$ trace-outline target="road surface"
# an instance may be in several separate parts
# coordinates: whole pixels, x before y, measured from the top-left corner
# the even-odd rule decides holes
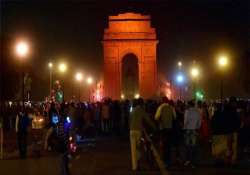
[[[157,175],[161,173],[156,168],[153,170],[148,169],[145,165],[144,170],[135,173],[131,171],[130,154],[130,150],[129,143],[128,139],[124,138],[108,138],[97,142],[96,147],[84,147],[78,157],[72,160],[71,163],[70,168],[72,175],[128,175],[133,174],[144,175]],[[59,163],[58,156],[54,154],[50,154],[39,158],[29,158],[25,160],[21,160],[16,158],[7,160],[0,160],[0,174],[3,175],[59,175]],[[198,167],[194,169],[185,168],[181,167],[168,170],[169,175],[235,175],[250,175],[250,165],[249,169],[243,168],[215,168],[210,165],[203,165],[202,167]]]

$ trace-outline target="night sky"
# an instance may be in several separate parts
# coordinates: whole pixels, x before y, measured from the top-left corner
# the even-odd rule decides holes
[[[174,1],[163,0],[141,1],[107,1],[100,3],[104,1],[45,1],[8,1],[4,0],[1,5],[1,38],[9,44],[15,41],[19,36],[27,38],[32,44],[32,53],[26,64],[28,70],[33,78],[33,95],[35,99],[41,99],[48,91],[48,73],[47,64],[49,60],[58,61],[62,59],[69,63],[71,72],[81,69],[99,79],[102,73],[103,53],[101,41],[103,36],[103,32],[107,25],[109,15],[116,15],[123,12],[137,12],[151,16],[151,20],[152,26],[156,28],[157,36],[159,41],[157,53],[158,65],[158,69],[169,79],[173,79],[174,70],[176,69],[176,62],[181,59],[184,63],[186,69],[190,64],[194,60],[202,67],[202,79],[199,84],[206,90],[207,97],[218,97],[218,87],[217,72],[215,66],[215,57],[221,52],[228,53],[233,64],[230,69],[226,74],[226,93],[229,95],[246,95],[236,82],[241,75],[242,65],[246,51],[250,50],[250,7],[246,0],[240,2],[229,0],[186,0],[185,3],[174,3]],[[15,60],[14,56],[9,53],[11,49],[5,50],[6,59]],[[18,65],[8,61],[7,67],[11,65],[11,69],[7,68],[5,69],[14,71]],[[68,82],[73,78],[68,75]]]

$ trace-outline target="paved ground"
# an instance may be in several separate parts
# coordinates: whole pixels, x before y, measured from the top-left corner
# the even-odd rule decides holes
[[[102,140],[98,142],[96,148],[83,149],[80,155],[77,159],[71,161],[71,169],[72,175],[130,175],[128,174],[153,175],[160,174],[159,171],[155,170],[154,171],[146,170],[136,173],[132,173],[130,170],[130,151],[128,141],[127,139],[114,138],[112,139],[108,139]],[[35,158],[31,158],[24,160],[15,159],[9,160],[0,160],[0,174],[3,175],[58,175],[58,159],[56,155],[48,155],[48,156],[36,159]],[[174,168],[169,171],[169,175],[219,175],[250,175],[250,169],[240,168],[229,169],[224,168],[216,169],[211,166],[212,165],[208,166],[204,166],[194,169]]]

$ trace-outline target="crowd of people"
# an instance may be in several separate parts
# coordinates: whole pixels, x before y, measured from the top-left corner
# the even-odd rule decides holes
[[[25,158],[27,151],[27,139],[29,123],[32,123],[33,130],[46,129],[46,150],[50,147],[53,142],[49,139],[55,130],[60,133],[59,135],[65,139],[65,144],[67,147],[69,135],[72,133],[81,139],[88,137],[117,135],[115,136],[130,136],[132,163],[132,170],[138,170],[140,164],[141,140],[144,132],[150,133],[157,139],[153,139],[158,148],[166,167],[171,167],[174,163],[172,153],[175,148],[175,158],[186,166],[194,167],[196,163],[197,146],[210,146],[211,153],[218,164],[233,165],[237,163],[238,157],[250,152],[250,102],[246,100],[238,100],[233,97],[223,102],[213,102],[197,101],[191,100],[186,102],[182,101],[174,101],[164,97],[160,100],[144,100],[141,98],[131,101],[127,100],[120,101],[116,100],[106,99],[101,102],[89,103],[85,102],[79,103],[73,101],[68,103],[60,103],[50,102],[39,104],[34,104],[24,109],[18,104],[7,105],[5,109],[4,124],[5,129],[8,130],[16,128],[17,134],[18,146],[20,153],[20,157]],[[65,122],[70,122],[70,131],[65,132],[65,127],[63,127]],[[67,164],[67,158],[63,156],[63,164]],[[184,156],[180,153],[183,148],[185,154]],[[64,154],[67,148],[61,148]],[[62,127],[60,132],[60,122]]]
[[[227,165],[229,166],[236,165],[238,158],[249,153],[250,139],[250,101],[237,101],[237,99],[233,97],[222,103],[211,103],[209,104],[205,102],[192,100],[187,102],[178,101],[175,103],[165,97],[163,97],[160,103],[153,105],[154,107],[146,108],[149,104],[143,102],[142,98],[133,104],[138,104],[137,106],[131,115],[131,126],[137,126],[136,128],[132,127],[130,128],[130,132],[132,156],[132,166],[135,171],[138,167],[139,154],[136,154],[136,148],[139,148],[139,140],[140,136],[143,132],[142,128],[143,123],[150,123],[150,122],[144,118],[151,118],[151,127],[151,129],[154,123],[156,130],[156,135],[160,137],[158,141],[162,157],[166,166],[169,167],[173,165],[173,148],[175,148],[175,158],[185,166],[189,166],[194,167],[197,162],[196,159],[197,155],[197,146],[203,148],[203,151],[207,151],[211,150],[211,154],[214,158],[216,165]],[[181,150],[184,150],[185,155],[181,155]]]

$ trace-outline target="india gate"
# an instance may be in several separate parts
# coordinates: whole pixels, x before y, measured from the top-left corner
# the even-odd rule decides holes
[[[156,35],[155,29],[151,27],[151,20],[150,16],[136,13],[124,13],[116,16],[109,16],[108,28],[104,30],[103,44],[104,54],[104,95],[113,99],[120,99],[122,97],[132,99],[136,94],[144,98],[150,98],[156,94],[157,86],[157,70],[156,49],[158,41]]]

